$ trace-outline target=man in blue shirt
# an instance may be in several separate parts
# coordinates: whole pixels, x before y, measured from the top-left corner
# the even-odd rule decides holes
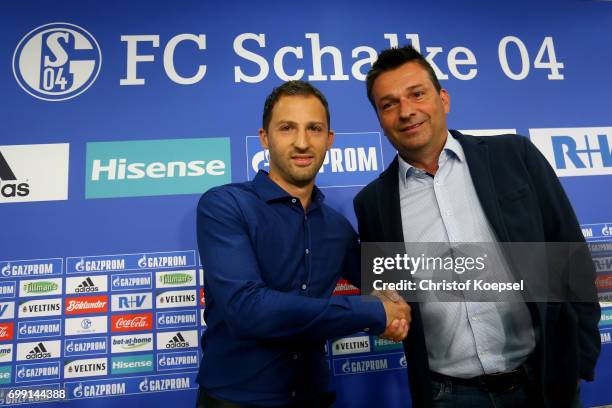
[[[359,253],[357,236],[348,220],[323,203],[324,195],[313,183],[335,135],[329,128],[329,111],[325,98],[316,88],[303,81],[291,81],[273,90],[264,104],[263,127],[259,131],[261,145],[269,151],[269,174],[261,170],[251,182],[232,184],[212,189],[203,195],[198,205],[197,218],[198,245],[205,273],[205,290],[207,301],[205,316],[208,327],[202,338],[203,356],[197,380],[201,387],[197,405],[202,408],[243,407],[329,407],[334,398],[326,393],[328,382],[328,367],[324,350],[325,340],[362,331],[378,334],[393,340],[402,340],[407,334],[410,315],[409,306],[401,299],[394,302],[384,297],[365,297],[331,296],[340,274],[356,285],[359,280]]]

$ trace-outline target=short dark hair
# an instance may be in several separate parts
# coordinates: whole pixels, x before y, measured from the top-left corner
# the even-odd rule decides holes
[[[412,45],[407,45],[400,48],[392,48],[383,50],[379,53],[378,58],[367,73],[366,80],[367,96],[376,111],[375,103],[373,99],[372,90],[374,82],[382,73],[399,67],[409,62],[415,62],[422,66],[427,72],[437,92],[442,89],[440,84],[432,67],[426,59]]]
[[[263,113],[262,126],[266,133],[272,116],[272,111],[275,105],[282,96],[313,96],[317,97],[325,109],[328,128],[330,127],[330,116],[328,103],[322,92],[308,82],[297,80],[292,80],[274,88],[265,101]]]

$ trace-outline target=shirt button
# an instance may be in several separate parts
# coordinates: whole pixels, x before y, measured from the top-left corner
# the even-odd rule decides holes
[[[310,249],[306,248],[305,253],[308,255],[310,251],[308,250]]]
[[[298,359],[298,355],[297,354],[293,354],[292,358],[294,359],[292,360],[297,360]]]
[[[292,397],[295,397],[296,396],[296,392],[294,391],[292,391],[291,394]]]
[[[448,216],[451,216],[452,215],[452,211],[449,210],[444,213]]]
[[[301,289],[304,290],[308,289],[307,288],[307,283],[306,285],[305,283],[301,285]]]
[[[292,198],[291,202],[294,203],[296,203],[297,200],[294,198]]]

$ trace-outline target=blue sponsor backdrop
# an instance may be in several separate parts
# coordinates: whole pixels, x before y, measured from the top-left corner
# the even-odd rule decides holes
[[[157,329],[189,342],[187,331],[202,331],[205,323],[192,316],[204,308],[195,242],[194,211],[199,196],[192,186],[208,187],[229,180],[250,180],[257,168],[266,168],[267,157],[256,140],[264,98],[282,80],[297,78],[311,80],[328,96],[337,143],[327,157],[319,179],[329,203],[354,221],[351,198],[389,163],[395,153],[383,136],[365,94],[363,78],[377,50],[409,41],[430,58],[452,100],[448,121],[451,128],[479,130],[507,129],[530,137],[559,173],[590,242],[612,242],[611,178],[612,170],[612,122],[610,118],[612,2],[583,0],[436,2],[325,2],[316,0],[300,7],[277,3],[236,2],[222,6],[195,1],[133,2],[28,1],[4,3],[0,21],[0,85],[3,107],[0,111],[0,299],[15,303],[0,312],[0,345],[13,353],[0,356],[0,384],[65,388],[70,407],[145,407],[169,404],[191,407],[195,394],[194,346],[170,350],[157,343]],[[404,361],[399,346],[362,334],[357,345],[328,350],[340,407],[408,406]],[[581,387],[585,406],[612,404],[609,380],[612,375],[611,308],[606,302],[601,325],[603,348],[595,382]],[[111,311],[111,293],[151,293],[150,310]],[[61,358],[29,360],[17,353],[17,344],[38,341],[46,349],[56,339],[61,339]],[[598,281],[602,300],[612,301],[612,280],[608,245],[594,247],[599,262]],[[40,279],[39,293],[25,303],[16,297],[18,284],[23,280]],[[156,152],[138,150],[151,143],[131,144],[128,153],[114,142],[102,153],[90,148],[100,142],[154,141]],[[201,155],[175,147],[178,139],[211,140]],[[44,296],[46,279],[63,277],[63,295]],[[67,297],[76,302],[70,323],[56,312],[58,298],[64,311]],[[133,352],[112,352],[113,336],[136,336],[120,342],[135,348]],[[95,316],[106,316],[108,325],[83,334]],[[87,198],[86,190],[103,184],[105,198]],[[146,184],[148,192],[129,193],[129,185]],[[184,271],[195,271],[197,283],[186,281]],[[69,160],[60,155],[62,143],[69,143]],[[0,392],[1,403],[18,403]],[[51,322],[62,321],[60,338]],[[177,273],[163,281],[159,272]],[[81,295],[97,295],[93,304]],[[155,310],[163,297],[164,309]]]

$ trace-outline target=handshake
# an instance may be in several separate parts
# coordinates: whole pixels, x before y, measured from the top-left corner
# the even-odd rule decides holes
[[[394,341],[401,341],[407,336],[411,319],[411,308],[399,295],[396,291],[388,290],[382,291],[374,291],[371,295],[378,297],[382,302],[385,310],[386,318],[386,330],[379,336],[382,338]]]

